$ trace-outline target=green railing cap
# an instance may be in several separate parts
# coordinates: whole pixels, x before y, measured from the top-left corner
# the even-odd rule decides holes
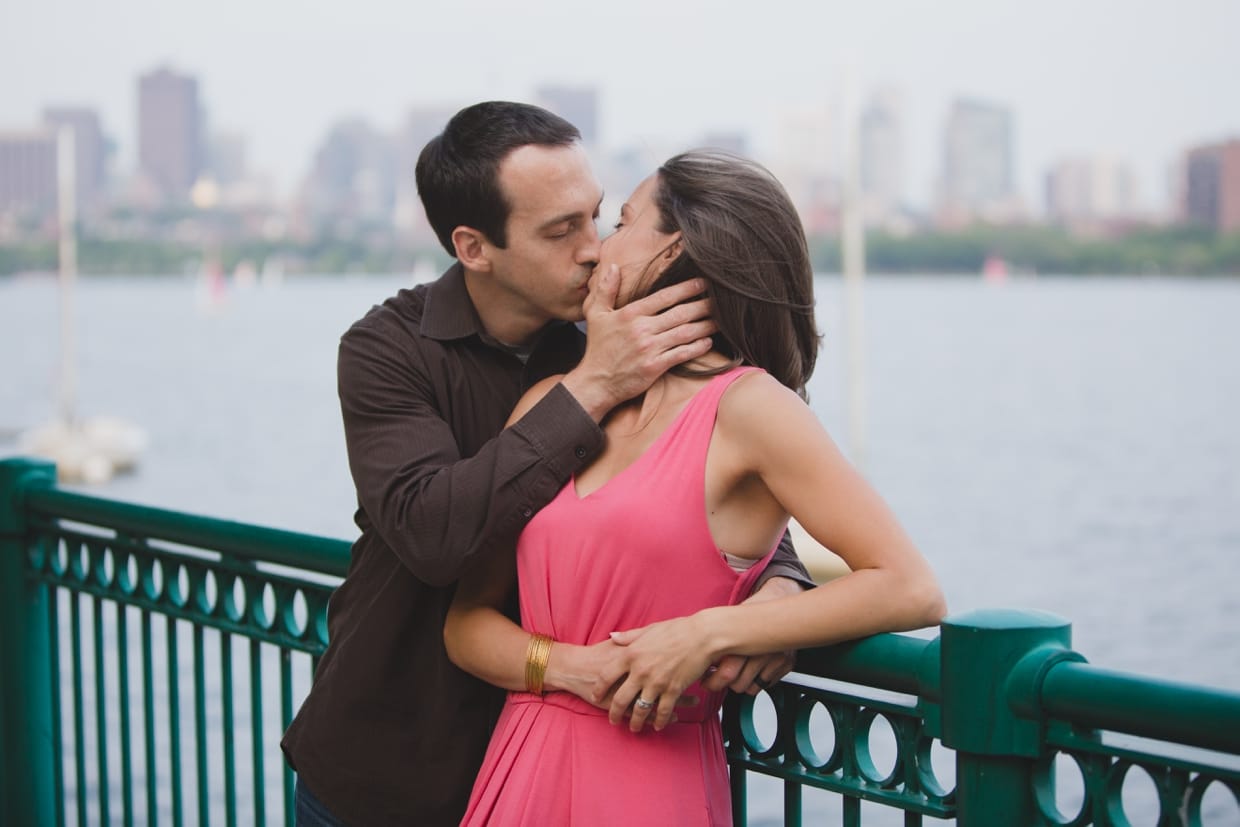
[[[1017,717],[1009,699],[1011,695],[1025,695],[1024,687],[1013,689],[1012,676],[1035,681],[1045,672],[1035,662],[1042,658],[1055,659],[1071,648],[1071,626],[1068,621],[1047,612],[987,608],[948,618],[942,624],[941,643],[942,665],[942,737],[944,744],[959,751],[983,755],[1036,757],[1041,750],[1042,728],[1040,720]],[[1036,685],[1028,689],[1036,694]]]
[[[28,519],[25,506],[25,494],[32,485],[50,489],[56,483],[56,466],[51,462],[21,458],[9,458],[0,460],[0,492],[4,492],[7,496],[0,496],[0,536],[13,538],[22,535]]]

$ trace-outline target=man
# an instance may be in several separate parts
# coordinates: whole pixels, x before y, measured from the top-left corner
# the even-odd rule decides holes
[[[602,195],[574,127],[549,112],[522,104],[491,102],[464,108],[422,152],[416,169],[418,188],[432,226],[456,263],[435,283],[401,291],[354,325],[340,340],[338,382],[351,470],[358,493],[358,538],[346,579],[332,597],[329,613],[330,644],[318,667],[315,684],[281,744],[298,776],[298,823],[455,825],[462,815],[504,694],[457,669],[447,658],[442,639],[443,621],[461,572],[497,553],[510,553],[521,528],[603,445],[598,422],[616,404],[640,394],[669,367],[706,352],[713,328],[699,282],[678,285],[616,311],[614,279],[596,276],[586,344],[577,326],[600,245],[595,223]],[[565,373],[561,383],[516,424],[502,427],[525,387],[552,373]],[[746,688],[761,665],[735,662],[714,681]],[[789,549],[771,573],[807,580]],[[777,576],[765,590],[800,589],[794,582]]]

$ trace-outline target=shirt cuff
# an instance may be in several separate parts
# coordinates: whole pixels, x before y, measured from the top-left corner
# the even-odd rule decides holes
[[[808,575],[804,569],[781,561],[772,560],[757,579],[751,593],[758,591],[766,582],[775,577],[783,577],[794,581],[801,585],[803,589],[807,590],[815,588],[817,584]]]
[[[558,383],[511,428],[534,445],[551,470],[559,478],[564,479],[593,459],[604,447],[604,436],[601,428],[562,384]]]

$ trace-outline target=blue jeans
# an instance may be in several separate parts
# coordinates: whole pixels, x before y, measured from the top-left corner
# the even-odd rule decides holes
[[[345,827],[344,823],[333,815],[322,802],[318,800],[299,777],[295,786],[295,821],[296,827]]]

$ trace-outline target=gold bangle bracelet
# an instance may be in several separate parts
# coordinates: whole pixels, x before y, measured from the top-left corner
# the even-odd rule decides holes
[[[548,664],[551,647],[553,639],[547,635],[533,634],[530,639],[527,646],[525,658],[526,665],[525,674],[526,691],[536,694],[542,694],[545,675]]]

